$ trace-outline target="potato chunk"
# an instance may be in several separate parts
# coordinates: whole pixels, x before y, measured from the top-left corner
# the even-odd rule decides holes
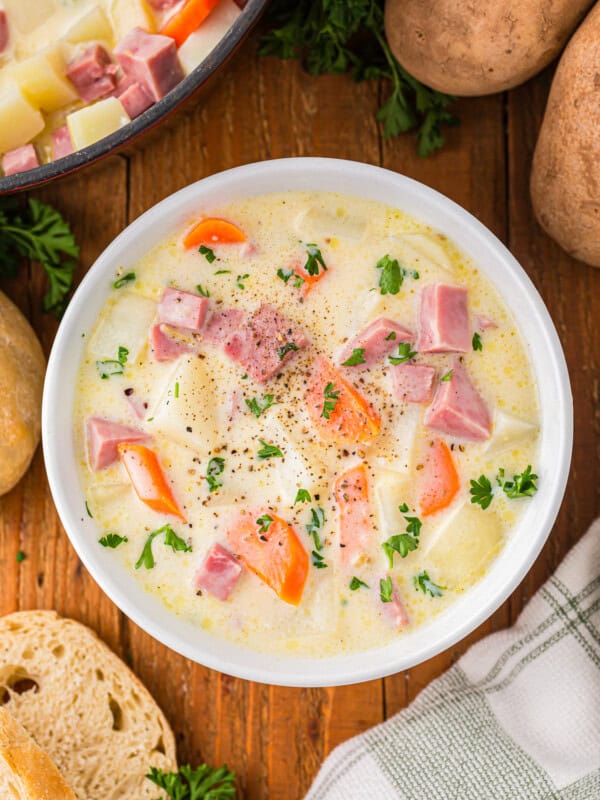
[[[69,42],[76,44],[91,41],[101,41],[109,43],[111,47],[114,42],[112,29],[105,13],[103,9],[98,6],[95,6],[89,9],[72,24],[68,29],[64,38]]]
[[[122,39],[135,28],[139,27],[148,32],[153,33],[156,29],[153,16],[145,0],[109,0],[108,7],[108,14],[114,30],[115,39],[118,43]]]
[[[27,35],[47,21],[55,12],[57,7],[56,0],[4,0],[4,6],[8,14],[11,25],[14,25],[20,34]]]
[[[107,136],[125,125],[131,121],[118,98],[110,97],[76,111],[67,116],[67,123],[74,147],[77,151]]]
[[[77,92],[65,76],[66,65],[60,52],[56,47],[33,56],[11,67],[11,72],[14,79],[19,86],[23,94],[36,108],[49,112],[55,111],[78,99]]]
[[[42,115],[24,96],[18,86],[10,83],[4,87],[0,97],[0,152],[4,153],[26,144],[44,129],[44,121]]]

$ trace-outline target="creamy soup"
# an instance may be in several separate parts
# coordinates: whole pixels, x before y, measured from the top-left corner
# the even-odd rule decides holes
[[[99,541],[149,593],[157,594],[173,613],[218,636],[264,651],[320,656],[378,647],[432,619],[481,578],[507,540],[537,486],[538,402],[527,350],[510,312],[492,284],[445,236],[397,209],[338,194],[292,192],[251,198],[223,208],[213,208],[149,252],[139,263],[114,276],[114,289],[88,339],[76,389],[75,432],[85,504],[97,525]]]
[[[243,1],[225,0],[3,0],[0,4],[0,152],[4,175],[25,171],[88,146],[126,125],[162,98],[209,55],[240,14]]]

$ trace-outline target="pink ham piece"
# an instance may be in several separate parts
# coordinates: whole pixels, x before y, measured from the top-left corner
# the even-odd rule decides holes
[[[418,364],[402,363],[391,368],[394,393],[398,401],[406,403],[428,403],[431,399],[434,379],[436,372],[435,368],[431,366]]]
[[[77,90],[82,100],[86,103],[91,103],[112,93],[117,83],[117,66],[113,64],[109,53],[100,44],[94,44],[72,60],[67,68],[66,74]]]
[[[117,95],[125,110],[131,119],[136,118],[154,104],[154,101],[139,82],[130,83],[122,93]]]
[[[11,151],[5,154],[2,159],[2,168],[5,175],[12,175],[36,168],[40,165],[36,151],[32,144],[28,144]]]
[[[170,288],[165,288],[160,302],[158,306],[157,317],[158,323],[165,323],[174,327],[192,331],[199,331],[203,326],[207,313],[209,302],[207,298],[192,293]]]
[[[102,470],[119,459],[117,447],[119,444],[144,442],[150,439],[148,435],[138,429],[120,424],[100,417],[92,417],[87,420],[86,426],[87,440],[87,449],[90,466],[93,470]]]
[[[389,621],[396,629],[404,629],[410,622],[408,614],[396,588],[395,584],[393,584],[392,600],[388,602],[381,601],[382,610]]]
[[[244,323],[246,316],[244,312],[238,309],[224,309],[212,313],[205,326],[203,333],[204,340],[211,344],[220,345],[226,350]]]
[[[73,153],[73,146],[70,133],[66,124],[56,130],[52,134],[52,150],[53,160],[57,160]]]
[[[152,326],[149,333],[150,345],[155,359],[160,362],[170,361],[176,359],[183,354],[193,352],[194,348],[192,341],[177,335],[177,330],[166,324],[160,323]]]
[[[363,349],[364,364],[356,365],[362,367],[370,367],[396,349],[398,343],[413,340],[413,334],[402,326],[386,318],[377,318],[351,340],[344,348],[339,359],[340,365],[351,357],[355,349]]]
[[[0,53],[4,52],[8,46],[10,38],[9,28],[7,15],[5,9],[0,8]]]
[[[491,431],[491,417],[486,404],[473,385],[465,368],[459,359],[455,359],[452,368],[452,372],[449,380],[440,382],[433,402],[424,416],[424,422],[426,426],[451,436],[474,441],[484,441],[490,437]]]
[[[419,321],[420,328],[417,349],[420,353],[467,352],[471,349],[471,338],[467,305],[467,291],[464,287],[442,284],[433,284],[424,288],[422,292]]]
[[[128,79],[133,83],[139,83],[154,102],[160,100],[185,77],[178,58],[175,41],[169,37],[158,34],[150,34],[139,28],[134,28],[120,43],[114,50],[114,54]]]
[[[494,329],[498,327],[496,323],[491,319],[487,317],[482,315],[478,315],[475,319],[475,324],[476,330],[483,332],[489,329]]]
[[[222,601],[226,601],[231,594],[241,574],[243,568],[241,563],[227,550],[216,542],[209,550],[196,576],[195,583],[196,587],[200,592],[205,591]]]

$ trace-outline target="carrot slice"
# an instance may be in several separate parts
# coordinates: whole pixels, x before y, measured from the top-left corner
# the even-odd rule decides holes
[[[376,532],[371,517],[371,506],[370,502],[367,469],[363,463],[339,475],[334,484],[334,494],[339,510],[339,541],[341,546],[340,557],[343,564],[351,566],[355,566],[368,557]]]
[[[459,476],[450,451],[446,443],[440,439],[435,439],[425,454],[424,462],[419,481],[419,506],[423,516],[428,516],[447,507],[455,497],[460,487]]]
[[[302,267],[298,267],[294,269],[294,273],[303,280],[301,292],[303,297],[306,297],[319,282],[327,273],[322,269],[315,275],[311,275]]]
[[[179,48],[186,40],[205,20],[216,6],[219,0],[187,0],[179,11],[173,14],[167,21],[161,30],[160,33],[174,39]]]
[[[232,551],[242,558],[248,568],[269,586],[283,601],[297,606],[301,600],[309,568],[309,560],[306,552],[293,528],[282,519],[272,514],[267,510],[261,510],[254,513],[246,511],[239,514],[228,531],[228,539]],[[262,527],[257,521],[262,515],[263,521]],[[272,522],[264,523],[265,516]]]
[[[354,389],[329,362],[326,358],[320,356],[315,362],[308,382],[307,401],[308,412],[315,427],[323,440],[352,445],[361,442],[370,442],[379,434],[381,427],[380,417],[361,394]],[[332,398],[329,412],[325,408],[325,392],[329,388],[331,393],[337,393],[337,399]],[[330,417],[323,416],[324,410]]]
[[[118,445],[119,457],[125,468],[132,484],[140,500],[156,512],[173,515],[184,521],[184,517],[168,483],[156,453],[146,446],[128,443]]]
[[[188,248],[197,247],[201,245],[236,244],[244,243],[248,240],[242,230],[234,224],[226,220],[218,218],[206,218],[202,220],[186,234],[183,241],[184,247]]]

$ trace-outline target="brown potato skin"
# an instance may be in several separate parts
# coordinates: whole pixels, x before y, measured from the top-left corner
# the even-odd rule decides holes
[[[557,67],[533,158],[530,187],[534,212],[541,226],[564,250],[575,258],[593,266],[600,267],[600,3],[597,2],[569,43]]]
[[[536,74],[555,58],[589,7],[593,4],[593,0],[386,0],[385,25],[388,42],[399,63],[419,81],[439,91],[458,96],[477,96],[495,93],[517,86]]]

